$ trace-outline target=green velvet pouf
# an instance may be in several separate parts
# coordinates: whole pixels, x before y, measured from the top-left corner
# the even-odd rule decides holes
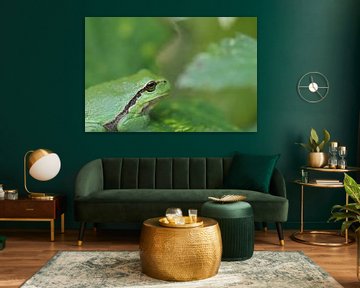
[[[254,249],[254,224],[253,211],[251,205],[246,202],[235,202],[223,204],[218,202],[208,201],[203,204],[201,210],[201,216],[216,219],[218,222],[220,227],[223,247],[222,260],[229,261],[245,260],[252,257]]]
[[[5,236],[0,236],[0,250],[4,249],[5,248],[6,238]]]

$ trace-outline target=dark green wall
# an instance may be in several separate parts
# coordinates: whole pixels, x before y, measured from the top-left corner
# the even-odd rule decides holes
[[[298,174],[300,166],[304,164],[306,153],[293,143],[306,140],[311,127],[318,129],[327,128],[334,138],[349,148],[349,164],[355,165],[359,106],[359,46],[360,2],[336,0],[218,1],[181,1],[181,5],[176,6],[175,1],[69,1],[35,1],[3,0],[0,4],[1,109],[0,180],[7,188],[22,188],[23,183],[22,168],[23,155],[27,150],[43,147],[57,151],[62,161],[62,170],[56,178],[46,183],[31,181],[29,185],[33,190],[67,194],[69,209],[67,219],[68,226],[77,227],[72,218],[72,203],[74,180],[77,172],[84,163],[97,157],[138,156],[216,156],[231,155],[234,150],[255,153],[282,153],[278,166],[286,177],[290,202],[289,221],[286,227],[298,227],[299,188],[290,183]],[[258,16],[258,133],[201,133],[183,134],[163,133],[85,134],[83,125],[84,111],[84,16],[177,16]],[[307,221],[310,226],[325,228],[331,205],[344,202],[344,191],[309,190],[306,195]],[[310,71],[319,71],[327,75],[331,86],[328,97],[320,104],[309,104],[300,99],[296,92],[296,84],[301,75]]]

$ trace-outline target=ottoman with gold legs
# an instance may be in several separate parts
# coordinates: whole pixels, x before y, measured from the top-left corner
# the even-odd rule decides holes
[[[159,218],[152,218],[143,222],[140,239],[140,257],[142,272],[153,278],[170,281],[188,281],[208,278],[216,275],[220,266],[222,251],[222,244],[219,226],[216,220],[202,217],[198,220],[204,222],[203,226],[188,228],[174,228],[164,227],[159,224]]]

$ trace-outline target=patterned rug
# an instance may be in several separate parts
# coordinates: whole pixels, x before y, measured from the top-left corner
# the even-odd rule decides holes
[[[265,287],[308,288],[337,288],[342,286],[301,252],[279,252],[261,251],[255,252],[251,259],[244,261],[222,262],[217,276],[203,280],[186,282],[170,282],[153,279],[141,273],[139,252],[117,251],[63,251],[57,253],[43,268],[20,287],[27,288],[53,288],[69,287],[73,288],[98,287],[104,288],[111,287],[169,288],[178,287],[201,288],[224,287],[253,287],[260,288]]]

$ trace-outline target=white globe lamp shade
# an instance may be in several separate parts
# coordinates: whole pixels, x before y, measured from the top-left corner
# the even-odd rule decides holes
[[[59,173],[61,166],[61,162],[59,157],[57,154],[45,149],[38,149],[33,152],[29,157],[29,174],[34,178],[40,181],[46,181],[51,179],[55,177]]]

